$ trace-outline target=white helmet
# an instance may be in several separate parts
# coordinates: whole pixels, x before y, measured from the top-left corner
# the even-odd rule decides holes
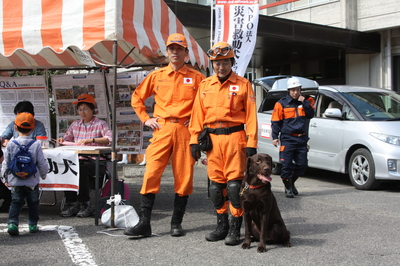
[[[287,89],[291,89],[293,88],[300,87],[302,86],[299,79],[295,77],[291,77],[293,78],[288,79],[287,84]]]

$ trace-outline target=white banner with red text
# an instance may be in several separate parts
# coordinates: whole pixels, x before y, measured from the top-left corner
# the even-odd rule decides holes
[[[251,59],[254,49],[256,41],[257,33],[259,10],[259,0],[216,0],[215,11],[215,28],[214,43],[225,41],[232,45],[235,51],[235,59],[236,61],[233,69],[238,75],[243,76]]]
[[[79,185],[79,159],[78,154],[76,154],[74,150],[48,149],[44,149],[43,152],[49,166],[49,171],[45,180],[40,180],[39,188],[46,191],[78,191]]]

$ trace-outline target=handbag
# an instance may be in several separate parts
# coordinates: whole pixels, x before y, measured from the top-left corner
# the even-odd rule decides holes
[[[199,146],[202,151],[208,151],[212,149],[212,145],[211,138],[210,139],[208,128],[204,128],[202,132],[199,134],[198,139]]]
[[[111,197],[109,201],[106,202],[111,205],[111,200],[112,202],[113,200],[116,205],[114,207],[114,224],[116,228],[126,228],[135,226],[139,221],[139,218],[134,208],[130,205],[126,205],[121,202],[121,197],[118,193],[117,195]],[[101,223],[107,227],[111,227],[111,208],[110,208],[103,212],[103,213],[101,217]],[[118,195],[119,197],[119,202],[118,199]]]

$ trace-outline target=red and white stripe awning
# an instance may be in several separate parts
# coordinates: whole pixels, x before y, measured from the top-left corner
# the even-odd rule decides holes
[[[176,32],[186,35],[189,47],[189,60],[192,64],[204,69],[208,66],[208,59],[205,53],[170,9],[162,0],[0,0],[0,70],[37,69],[55,69],[97,66],[101,64],[113,65],[113,41],[118,41],[117,61],[123,65],[132,65],[136,66],[166,63],[165,52],[165,43],[169,35]],[[127,55],[132,50],[131,54]]]

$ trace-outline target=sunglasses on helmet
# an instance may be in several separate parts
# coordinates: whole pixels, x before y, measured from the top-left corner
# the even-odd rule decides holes
[[[207,54],[208,54],[210,58],[215,58],[219,55],[224,56],[226,56],[232,48],[231,46],[218,46],[220,47],[216,47],[213,49],[208,50]]]

